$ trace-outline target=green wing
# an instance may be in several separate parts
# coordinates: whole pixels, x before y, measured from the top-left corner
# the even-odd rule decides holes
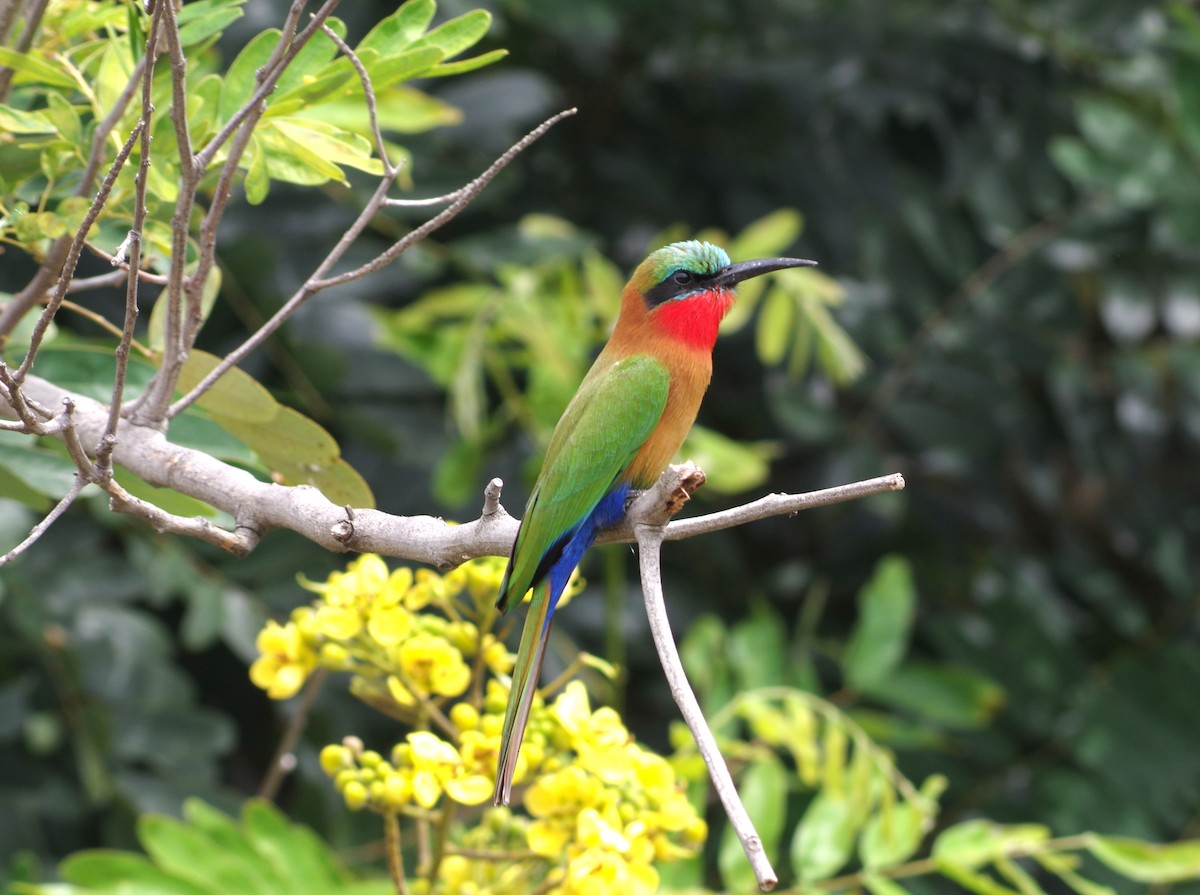
[[[662,418],[669,390],[669,373],[652,355],[633,355],[607,368],[589,373],[556,427],[519,531],[497,605],[503,610],[513,598],[519,600],[544,572],[543,557],[569,533],[578,527],[612,488]]]

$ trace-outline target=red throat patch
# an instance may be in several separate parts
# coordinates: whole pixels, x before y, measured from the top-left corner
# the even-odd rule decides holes
[[[673,339],[695,348],[711,351],[715,343],[721,321],[732,305],[734,297],[732,290],[717,289],[666,302],[651,311],[650,317],[661,331]]]

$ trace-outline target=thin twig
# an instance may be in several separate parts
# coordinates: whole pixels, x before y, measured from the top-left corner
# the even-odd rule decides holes
[[[146,520],[158,532],[190,536],[219,547],[236,556],[245,556],[258,544],[259,536],[254,529],[239,525],[236,532],[228,532],[203,517],[183,517],[172,514],[149,502],[131,495],[113,479],[104,484],[105,491],[110,495],[110,506],[114,511],[134,514]]]
[[[77,472],[73,480],[72,485],[68,492],[48,514],[44,519],[35,526],[24,540],[0,557],[0,566],[7,564],[18,557],[41,538],[50,527],[73,503],[88,483],[82,473]]]
[[[97,472],[102,485],[112,478],[112,454],[116,444],[128,367],[129,354],[139,313],[138,304],[139,273],[141,261],[144,225],[147,212],[146,195],[149,168],[151,164],[151,133],[153,66],[145,66],[142,88],[140,159],[135,176],[134,203],[132,225],[123,243],[127,263],[126,278],[126,298],[121,333],[115,353],[114,381],[105,430],[95,451]],[[153,39],[147,39],[147,51],[152,53],[154,46]]]
[[[68,300],[61,302],[60,311],[68,311],[81,316],[120,340],[123,332],[122,328],[118,327],[106,318],[91,309]],[[149,358],[154,357],[154,352],[134,338],[130,343],[131,347],[144,357]],[[123,281],[126,275],[121,275]]]
[[[548,119],[516,143],[465,188],[452,205],[402,238],[371,261],[337,276],[325,278],[327,273],[351,245],[381,206],[392,180],[385,176],[374,194],[356,220],[301,288],[261,327],[219,363],[188,393],[171,405],[168,416],[174,418],[211,388],[217,380],[260,346],[310,298],[325,289],[358,279],[383,268],[406,250],[454,218],[519,154],[563,118],[575,114],[576,109],[568,109]]]
[[[71,237],[63,236],[55,241],[45,256],[45,260],[29,284],[0,311],[0,346],[1,348],[12,330],[31,308],[44,301],[45,293],[61,270],[71,244]],[[141,77],[145,60],[144,56],[135,65],[129,80],[111,109],[94,131],[87,161],[78,186],[75,191],[75,196],[85,196],[91,191],[103,160],[108,137],[119,122],[132,98]]]
[[[569,108],[550,117],[515,143],[478,177],[465,187],[451,205],[436,216],[412,231],[374,259],[352,270],[327,279],[319,280],[314,284],[319,290],[349,282],[381,269],[409,248],[456,217],[494,178],[503,169],[558,122],[577,113],[577,108]]]
[[[904,489],[905,483],[903,474],[895,473],[886,476],[799,494],[771,494],[750,503],[727,510],[689,519],[672,521],[666,528],[664,539],[668,541],[680,540],[780,515],[793,515],[801,511]]]
[[[13,375],[18,384],[22,383],[31,367],[47,330],[66,294],[89,230],[99,215],[118,176],[143,128],[143,122],[139,121],[119,151],[110,168],[70,245],[56,285],[50,299],[35,325],[24,360]]]
[[[389,874],[398,895],[409,895],[405,874],[401,849],[399,822],[396,812],[386,812],[383,817],[385,830],[385,853]]]
[[[17,53],[22,55],[28,52],[33,42],[34,37],[48,5],[48,0],[34,0],[29,5],[25,19],[23,30],[14,48]],[[10,67],[0,67],[0,103],[7,100],[14,72]]]
[[[376,151],[384,168],[385,175],[395,176],[400,167],[391,163],[386,151],[386,147],[378,117],[376,94],[369,74],[361,60],[350,46],[326,24],[322,24],[322,30],[349,60],[356,71],[364,91],[364,96],[371,128],[376,144]]]
[[[305,728],[313,706],[327,675],[326,669],[321,668],[312,674],[305,686],[300,700],[296,703],[275,751],[267,772],[258,790],[257,797],[264,800],[273,801],[277,795],[284,778],[294,765],[294,753]]]
[[[180,43],[178,23],[173,2],[160,2],[156,6],[147,44],[147,55],[154,49],[152,43],[161,30],[165,38],[170,65],[172,96],[170,116],[175,133],[180,171],[179,189],[171,222],[172,244],[166,291],[167,312],[164,328],[162,364],[138,402],[135,418],[139,424],[165,426],[167,407],[190,346],[185,344],[182,323],[185,269],[191,216],[202,171],[194,155],[187,117],[187,60]]]
[[[651,632],[671,692],[706,764],[715,790],[740,841],[762,891],[772,891],[778,880],[755,827],[740,799],[735,785],[684,671],[670,627],[661,585],[660,549],[664,539],[664,527],[661,521],[643,521],[647,515],[638,513],[640,498],[630,510],[635,519],[633,526],[638,548],[642,589]]]
[[[246,118],[254,114],[259,105],[274,91],[279,78],[290,63],[314,35],[339,4],[341,0],[328,0],[312,14],[310,23],[298,34],[291,38],[305,4],[304,0],[294,0],[275,51],[263,67],[264,75],[254,93],[231,117],[205,147],[196,154],[196,164],[202,170],[206,169],[220,149],[238,129]]]

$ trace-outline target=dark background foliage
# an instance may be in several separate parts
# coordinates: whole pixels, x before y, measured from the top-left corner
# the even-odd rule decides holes
[[[429,481],[434,464],[454,441],[441,392],[421,370],[373,346],[370,306],[402,307],[431,285],[490,276],[500,263],[534,263],[556,247],[524,236],[515,224],[528,213],[560,215],[628,270],[654,234],[673,223],[735,230],[783,205],[802,209],[807,223],[793,254],[814,258],[849,291],[838,317],[872,362],[867,374],[849,388],[760,366],[747,335],[722,341],[701,423],[736,439],[778,441],[769,490],[801,491],[899,470],[908,478],[906,492],[669,546],[667,593],[681,629],[706,610],[733,621],[753,610],[815,637],[801,664],[809,684],[852,702],[838,663],[856,614],[853,596],[885,553],[910,560],[920,597],[913,656],[994,683],[987,699],[951,675],[909,685],[879,732],[914,778],[938,771],[951,779],[945,821],[976,815],[1167,840],[1200,833],[1198,590],[1200,393],[1200,92],[1200,34],[1192,11],[1136,0],[870,3],[820,0],[738,3],[512,0],[489,4],[497,19],[490,41],[513,52],[503,64],[429,88],[464,112],[463,123],[407,140],[422,196],[454,188],[545,115],[572,104],[581,112],[534,147],[453,225],[385,274],[323,296],[247,368],[334,432],[387,511],[469,517],[478,502],[438,507]],[[174,809],[187,792],[230,805],[260,784],[288,710],[258,695],[244,675],[258,622],[305,599],[293,576],[321,577],[341,561],[276,533],[249,560],[233,561],[193,544],[164,541],[96,506],[77,510],[0,582],[0,850],[17,876],[86,844],[126,844],[137,812]],[[282,191],[263,207],[231,211],[225,230],[226,300],[202,337],[208,351],[224,351],[307,276],[307,259],[345,225],[353,205]],[[576,601],[560,620],[562,634],[603,655],[618,623],[635,687],[624,694],[637,735],[662,745],[671,708],[618,550],[593,558],[589,576],[626,602],[617,624],[598,593]],[[315,748],[350,731],[388,743],[389,729],[330,688],[320,699],[283,804],[346,845],[363,841],[314,767]],[[497,436],[469,493],[501,474],[513,513],[527,494],[531,440]],[[358,2],[341,11],[357,35],[392,7]],[[274,21],[265,5],[251,3],[240,27],[247,34]],[[28,523],[19,510],[0,508],[6,544]],[[710,495],[702,510],[739,501]],[[447,15],[479,4],[443,3]]]

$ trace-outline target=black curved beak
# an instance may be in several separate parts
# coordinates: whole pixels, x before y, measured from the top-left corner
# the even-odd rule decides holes
[[[765,274],[788,268],[811,266],[816,266],[816,261],[787,258],[766,258],[734,263],[727,266],[718,272],[715,279],[716,285],[724,287],[731,287],[742,281]]]

